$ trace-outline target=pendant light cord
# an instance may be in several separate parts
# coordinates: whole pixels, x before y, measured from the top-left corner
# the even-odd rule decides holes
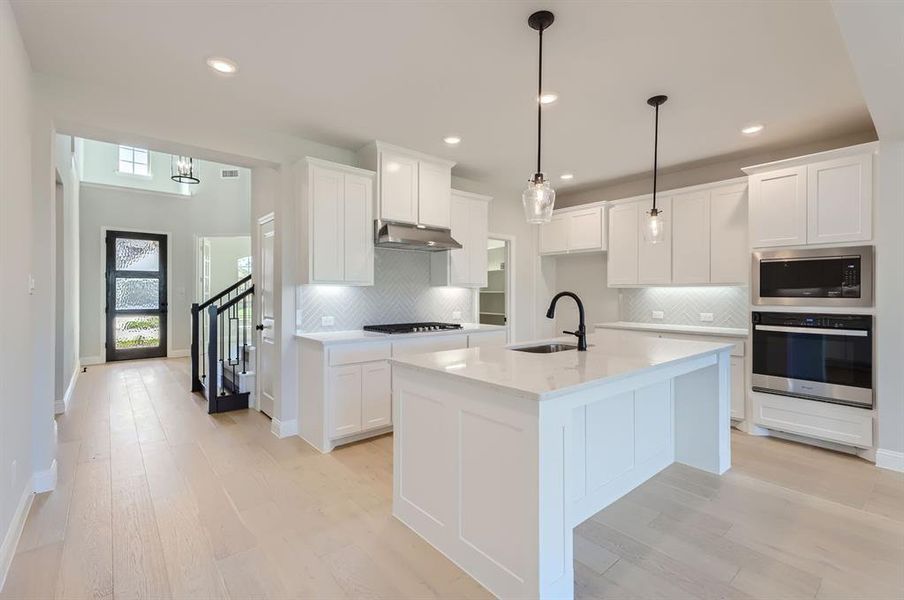
[[[538,74],[538,90],[537,95],[538,117],[538,126],[537,137],[538,141],[537,148],[537,167],[536,174],[541,174],[541,132],[542,110],[542,101],[541,103],[542,91],[543,37],[543,28],[539,28],[539,51]]]
[[[658,128],[659,104],[655,104],[654,145],[654,161],[653,184],[653,196],[652,209],[655,215],[656,207],[657,181],[658,165]]]

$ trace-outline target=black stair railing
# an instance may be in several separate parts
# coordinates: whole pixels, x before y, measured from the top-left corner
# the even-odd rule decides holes
[[[240,390],[240,377],[248,372],[248,348],[252,343],[251,328],[253,320],[252,309],[252,299],[254,288],[249,275],[206,301],[192,304],[192,341],[191,348],[192,370],[192,391],[203,391],[208,401],[208,412],[212,413],[247,407],[249,394]]]

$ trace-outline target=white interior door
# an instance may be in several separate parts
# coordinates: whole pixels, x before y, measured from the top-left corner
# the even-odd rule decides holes
[[[274,387],[276,367],[275,313],[274,306],[274,249],[275,233],[273,217],[259,223],[259,253],[261,264],[261,276],[255,285],[260,297],[260,310],[257,376],[259,393],[259,409],[272,418],[275,406],[275,394]]]
[[[210,298],[211,290],[211,246],[209,238],[200,238],[200,263],[199,267],[200,277],[200,289],[199,300],[204,301]]]

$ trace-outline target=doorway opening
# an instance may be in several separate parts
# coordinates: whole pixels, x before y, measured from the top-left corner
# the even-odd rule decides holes
[[[509,338],[511,335],[512,307],[511,296],[513,267],[512,260],[513,255],[512,250],[513,239],[501,236],[495,237],[491,233],[487,245],[488,251],[487,286],[479,290],[479,322],[483,324],[509,326]]]
[[[106,361],[166,357],[167,351],[167,236],[163,234],[107,230],[106,235]]]
[[[197,252],[195,302],[201,303],[251,274],[252,270],[252,258],[251,235],[243,236],[210,236],[197,238]]]

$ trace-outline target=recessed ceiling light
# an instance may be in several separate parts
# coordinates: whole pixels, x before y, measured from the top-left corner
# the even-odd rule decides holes
[[[564,173],[560,175],[560,179],[565,180],[572,180],[575,176],[571,173]]]
[[[756,135],[763,131],[765,126],[759,123],[753,123],[742,128],[741,131],[744,134],[749,136]]]
[[[539,102],[542,104],[550,104],[554,102],[558,99],[558,95],[553,92],[543,92],[539,97]]]
[[[206,60],[207,64],[210,68],[219,73],[229,75],[236,73],[237,69],[237,65],[229,59],[212,57]]]
[[[443,138],[443,141],[448,145],[456,145],[460,143],[461,141],[461,137],[457,136],[448,136]]]

